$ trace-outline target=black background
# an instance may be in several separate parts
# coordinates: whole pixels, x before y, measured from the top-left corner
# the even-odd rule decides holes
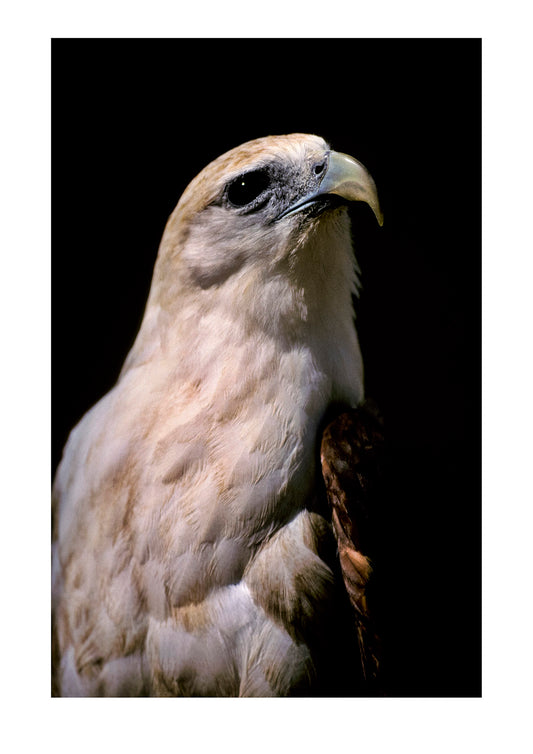
[[[380,230],[367,206],[359,203],[351,210],[363,288],[357,308],[357,325],[365,362],[367,394],[376,400],[386,420],[389,495],[380,525],[380,562],[375,566],[384,591],[380,617],[385,648],[386,692],[389,696],[475,696],[481,693],[480,543],[481,539],[480,466],[480,265],[481,41],[464,39],[390,40],[325,39],[177,40],[54,40],[52,44],[53,222],[52,356],[53,472],[72,425],[113,385],[141,321],[159,241],[167,218],[187,184],[207,163],[230,148],[258,136],[299,131],[321,134],[336,149],[353,155],[368,167],[378,187],[386,224]]]

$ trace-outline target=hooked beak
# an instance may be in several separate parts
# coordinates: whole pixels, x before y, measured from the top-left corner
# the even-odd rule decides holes
[[[376,186],[371,176],[363,164],[347,154],[331,151],[328,156],[328,165],[317,190],[307,195],[295,204],[287,209],[280,217],[285,217],[297,213],[305,207],[312,205],[321,197],[328,195],[336,195],[348,201],[365,201],[373,211],[380,226],[383,226],[383,215],[380,208]]]

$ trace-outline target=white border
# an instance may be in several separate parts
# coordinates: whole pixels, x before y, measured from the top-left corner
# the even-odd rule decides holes
[[[4,3],[1,12],[0,74],[2,78],[1,189],[2,313],[3,484],[2,613],[4,739],[19,751],[46,745],[57,751],[152,751],[193,746],[195,750],[328,751],[339,745],[345,750],[430,752],[525,751],[531,746],[529,677],[532,669],[531,570],[531,396],[533,377],[531,358],[531,210],[532,141],[530,23],[525,3],[509,2],[502,7],[479,2],[448,2],[442,7],[425,2],[335,3],[269,3],[258,18],[247,3],[205,3],[192,14],[176,2],[36,2]],[[50,307],[50,37],[112,37],[223,36],[483,37],[483,323],[484,642],[483,699],[285,700],[51,700],[43,660],[49,653],[47,627],[41,626],[38,615],[46,614],[48,595],[47,545],[48,509],[43,517],[43,491],[49,485]],[[460,185],[460,166],[453,166]]]

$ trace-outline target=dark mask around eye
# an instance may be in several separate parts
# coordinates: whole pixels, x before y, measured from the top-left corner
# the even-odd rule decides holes
[[[230,203],[236,207],[243,207],[251,203],[260,196],[263,192],[270,184],[270,177],[266,170],[256,170],[241,175],[230,183],[227,190],[227,197]]]

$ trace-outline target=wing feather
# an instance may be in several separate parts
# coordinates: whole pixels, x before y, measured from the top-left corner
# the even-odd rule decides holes
[[[381,664],[381,646],[372,616],[367,593],[372,571],[372,566],[368,553],[373,551],[373,534],[372,519],[383,491],[384,462],[385,446],[382,420],[370,403],[354,409],[342,410],[325,428],[321,441],[321,463],[327,498],[331,510],[332,524],[337,542],[339,560],[345,586],[352,606],[364,680],[374,685],[378,684]]]

